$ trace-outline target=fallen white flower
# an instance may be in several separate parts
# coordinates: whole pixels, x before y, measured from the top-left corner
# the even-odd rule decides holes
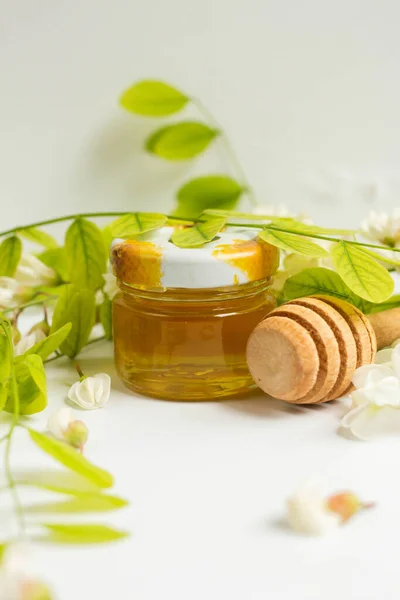
[[[110,300],[114,300],[113,299],[118,292],[117,280],[115,276],[111,273],[106,273],[102,275],[104,280],[105,280],[105,284],[103,290]]]
[[[47,337],[45,333],[40,329],[37,329],[26,335],[22,336],[15,346],[14,351],[15,356],[19,356],[22,355],[33,347],[37,343],[43,340]]]
[[[33,255],[29,254],[24,254],[21,259],[16,271],[15,278],[20,284],[32,287],[52,285],[57,281],[57,275],[54,269],[50,268]]]
[[[83,409],[90,410],[100,408],[104,406],[108,402],[110,394],[111,380],[109,375],[105,373],[101,373],[90,377],[86,377],[72,385],[68,393],[68,398]]]
[[[50,593],[49,588],[38,579],[32,564],[31,553],[27,547],[17,543],[6,547],[0,568],[0,600],[51,600],[52,597]]]
[[[374,504],[361,502],[359,498],[353,493],[349,491],[340,492],[326,497],[315,483],[309,483],[299,488],[288,501],[287,506],[287,520],[290,527],[297,532],[310,535],[324,535],[331,532],[346,522],[355,515],[362,509],[372,508]]]
[[[300,488],[288,499],[287,506],[287,518],[289,526],[296,532],[311,535],[324,535],[334,530],[340,525],[341,521],[340,516],[332,512],[328,507],[324,496],[320,489],[314,484],[308,484]]]
[[[56,438],[66,442],[72,446],[81,450],[83,449],[88,437],[88,430],[86,426],[82,421],[75,419],[75,414],[71,407],[62,407],[61,409],[55,412],[50,415],[47,424],[48,431]]]
[[[352,380],[356,389],[350,396],[352,404],[348,413],[342,418],[341,425],[343,432],[355,438],[365,440],[385,434],[400,433],[400,344],[394,348],[381,350],[377,356],[377,364],[363,366],[356,370]]]

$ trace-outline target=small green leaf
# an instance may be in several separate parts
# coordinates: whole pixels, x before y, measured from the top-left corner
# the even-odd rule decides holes
[[[1,565],[5,551],[6,551],[7,547],[8,544],[2,543],[0,545],[0,565]]]
[[[32,354],[37,354],[43,359],[45,359],[59,348],[64,340],[66,339],[69,334],[71,330],[72,324],[67,322],[66,324],[43,340],[39,342],[27,351],[24,355],[25,356]]]
[[[82,455],[78,453],[75,449],[60,441],[31,429],[28,429],[30,437],[37,446],[67,468],[86,478],[101,488],[110,488],[113,484],[113,479],[110,473],[92,464]]]
[[[128,537],[129,533],[99,524],[85,524],[85,523],[73,525],[49,524],[42,524],[48,531],[48,536],[39,538],[40,541],[59,544],[94,544],[115,541]]]
[[[21,229],[18,233],[19,235],[32,242],[42,246],[47,249],[53,249],[58,247],[56,240],[49,234],[43,231],[33,227],[26,229]]]
[[[178,207],[173,215],[190,219],[196,218],[206,210],[213,208],[217,208],[229,210],[235,207],[244,189],[240,184],[228,176],[218,175],[213,175],[195,178],[183,185],[177,192]]]
[[[130,112],[143,116],[152,117],[161,117],[170,115],[179,111],[184,107],[189,100],[184,94],[165,83],[155,80],[145,80],[137,83],[125,90],[120,99],[121,106]]]
[[[6,238],[0,245],[0,276],[4,276],[13,277],[14,275],[21,257],[22,251],[22,243],[18,236],[13,236]]]
[[[104,300],[100,307],[100,321],[104,329],[106,340],[113,340],[112,315],[112,302],[106,295]]]
[[[51,513],[55,514],[70,513],[106,512],[120,509],[127,506],[128,502],[124,499],[116,496],[106,495],[99,493],[95,494],[82,494],[76,497],[66,500],[32,505],[24,509],[27,514],[40,514]]]
[[[176,246],[184,248],[197,247],[201,246],[208,242],[212,241],[214,238],[224,226],[226,221],[225,217],[209,217],[204,222],[200,222],[191,227],[175,231],[170,239]]]
[[[21,415],[31,415],[42,411],[47,405],[47,395],[46,376],[41,357],[34,354],[28,356],[19,358],[15,362],[15,374],[17,382]],[[14,399],[13,394],[9,393],[5,410],[12,413],[14,412]]]
[[[112,222],[107,226],[113,238],[129,238],[144,233],[157,229],[165,225],[167,218],[165,215],[158,213],[150,213],[136,212],[134,213],[126,214]]]
[[[60,345],[61,352],[73,359],[87,343],[95,321],[95,294],[90,290],[79,290],[76,286],[69,284],[64,288],[59,297],[54,312],[50,333],[53,334],[68,323],[71,323],[71,330],[68,336]]]
[[[99,288],[103,285],[103,281],[102,274],[106,272],[106,263],[107,255],[104,244],[104,240],[101,231],[94,223],[82,218],[77,218],[67,230],[65,240],[65,247],[67,258],[69,281],[81,288],[86,288],[95,290]]]
[[[192,158],[205,150],[210,143],[219,133],[217,129],[212,129],[201,122],[187,121],[163,127],[151,135],[148,139],[145,146],[147,151],[160,157],[169,160],[186,160]]]
[[[62,281],[68,281],[69,279],[68,268],[65,248],[61,247],[53,248],[46,250],[37,256],[43,263],[49,267],[54,269]]]
[[[352,291],[344,282],[336,272],[326,268],[318,267],[304,269],[304,270],[288,278],[283,289],[283,297],[285,302],[298,298],[314,295],[329,295],[346,301],[354,305],[364,312],[366,302]]]
[[[269,229],[264,229],[258,233],[259,237],[266,242],[272,245],[287,251],[314,257],[324,257],[328,255],[328,253],[325,249],[311,241],[297,234],[283,232],[281,231],[277,231],[267,228]]]
[[[388,271],[371,256],[367,253],[363,251],[360,247],[342,241],[335,244],[332,248],[331,253],[332,259],[336,269],[341,277],[351,290],[363,298],[374,303],[379,303],[387,300],[392,293],[394,288],[394,282]]]

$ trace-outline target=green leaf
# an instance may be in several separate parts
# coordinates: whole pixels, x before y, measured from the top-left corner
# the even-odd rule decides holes
[[[0,245],[0,276],[4,276],[13,277],[14,275],[21,257],[22,251],[22,243],[18,236],[13,236],[6,238]]]
[[[287,251],[314,257],[323,257],[328,255],[328,253],[325,249],[300,235],[278,231],[271,229],[264,229],[258,233],[259,238],[272,245]]]
[[[127,506],[128,502],[124,499],[116,496],[106,495],[100,493],[94,494],[82,494],[76,497],[67,500],[37,504],[25,508],[25,512],[29,514],[40,514],[51,513],[55,514],[68,513],[76,513],[105,512],[116,510]]]
[[[101,488],[110,488],[113,484],[113,478],[110,473],[90,463],[84,456],[80,454],[74,449],[67,444],[31,429],[27,429],[32,440],[38,447],[67,468],[86,478]]]
[[[385,310],[389,310],[393,308],[396,308],[400,306],[400,294],[394,295],[384,302],[376,304],[370,303],[365,301],[365,308],[364,312],[369,313],[374,313],[381,312]]]
[[[7,548],[8,544],[2,543],[0,545],[0,566],[2,562],[4,554]]]
[[[318,267],[306,269],[288,278],[283,289],[283,297],[285,302],[298,298],[313,295],[329,295],[346,301],[354,305],[364,311],[366,302],[352,291],[344,282],[336,272],[326,268]]]
[[[80,475],[74,472],[57,469],[46,469],[46,471],[39,469],[20,471],[14,473],[15,484],[33,487],[40,489],[49,491],[60,494],[78,496],[89,494],[98,494],[102,491],[99,487]]]
[[[96,310],[94,293],[90,290],[80,290],[75,286],[69,283],[64,289],[59,296],[54,313],[50,333],[53,334],[67,324],[71,322],[71,330],[68,336],[60,345],[61,352],[73,359],[87,343],[92,329],[95,322],[95,314]]]
[[[371,256],[367,253],[363,251],[360,247],[342,241],[337,243],[332,247],[331,252],[332,259],[336,269],[341,277],[351,290],[363,298],[371,302],[378,303],[385,301],[392,294],[394,287],[394,282],[388,271]]]
[[[107,254],[109,253],[114,236],[113,237],[109,224],[102,229],[102,233],[104,244]]]
[[[62,281],[68,281],[69,279],[67,260],[65,248],[61,247],[56,248],[52,248],[44,251],[37,256],[43,263],[49,267],[54,269]]]
[[[110,542],[122,539],[128,537],[129,533],[99,524],[85,524],[85,523],[73,525],[49,524],[42,524],[48,531],[48,536],[39,539],[46,542],[60,544],[90,544]]]
[[[32,227],[27,229],[22,229],[18,231],[19,235],[32,242],[42,246],[47,249],[53,249],[58,247],[56,240],[49,234],[36,228]]]
[[[345,236],[355,235],[358,231],[345,229],[326,228],[304,223],[296,219],[290,218],[272,217],[273,226],[303,233],[305,234],[303,235],[312,234],[334,236],[338,235]]]
[[[113,238],[128,238],[147,232],[157,229],[165,225],[167,218],[165,215],[158,213],[150,213],[136,212],[134,213],[126,214],[112,222],[107,226]]]
[[[252,221],[272,221],[276,218],[272,215],[261,215],[249,213],[240,212],[231,210],[213,209],[205,209],[204,214],[215,216],[223,216],[230,220],[242,220],[244,219]]]
[[[163,127],[151,135],[146,142],[146,150],[151,153],[167,160],[186,160],[194,157],[206,149],[207,147],[218,134],[218,130],[212,129],[201,122],[187,121]]]
[[[16,359],[14,366],[18,389],[20,407],[19,411],[21,415],[31,415],[42,411],[47,405],[47,393],[46,376],[41,357],[37,355],[34,354]],[[9,393],[5,410],[12,413],[14,412],[14,399],[13,394]]]
[[[179,91],[167,84],[156,80],[145,80],[137,83],[125,90],[120,99],[121,106],[130,112],[143,116],[152,117],[161,117],[170,115],[179,111],[191,100]]]
[[[77,218],[70,226],[66,232],[65,245],[69,277],[69,281],[81,288],[86,288],[95,290],[99,288],[103,285],[103,281],[102,274],[106,272],[106,262],[107,256],[101,231],[94,223],[82,218]]]
[[[244,189],[240,184],[228,176],[218,175],[213,175],[195,178],[183,185],[177,192],[178,207],[173,215],[190,219],[196,218],[206,210],[213,208],[217,208],[229,210],[235,207]]]
[[[176,246],[184,248],[195,247],[201,246],[208,242],[212,241],[214,238],[224,226],[226,221],[225,217],[208,217],[206,221],[198,223],[192,227],[187,228],[175,231],[170,239]]]
[[[10,342],[2,328],[1,327],[0,334],[0,382],[6,380],[10,376],[11,372],[12,358],[13,360],[10,344]]]
[[[64,340],[66,339],[69,334],[71,330],[72,324],[67,322],[66,324],[43,340],[39,342],[27,351],[24,355],[25,356],[32,354],[37,354],[43,359],[45,359],[59,348]]]
[[[112,315],[112,302],[106,295],[104,300],[100,307],[100,321],[104,329],[106,340],[113,340]]]

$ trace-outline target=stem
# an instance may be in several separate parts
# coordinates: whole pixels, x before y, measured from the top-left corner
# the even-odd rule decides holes
[[[25,526],[23,512],[16,486],[12,473],[10,459],[12,444],[12,436],[19,419],[20,407],[19,393],[14,368],[11,375],[11,391],[14,404],[13,419],[8,433],[6,437],[7,441],[4,456],[4,469],[7,482],[14,503],[17,519],[19,534],[23,538],[25,535]],[[3,329],[8,338],[11,358],[13,355],[13,347],[11,335],[3,325]]]
[[[99,217],[121,216],[129,214],[129,212],[123,212],[86,213],[75,214],[39,222],[24,226],[20,226],[0,233],[0,237],[21,230],[73,219],[81,217]],[[265,228],[311,238],[320,239],[332,242],[337,242],[344,241],[340,238],[331,237],[307,232],[302,232],[298,230],[293,230],[289,228],[282,228],[275,225],[248,223],[240,223],[241,227],[260,229]],[[390,250],[394,252],[400,252],[400,248],[390,248],[386,246],[379,245],[346,240],[346,243],[363,247],[379,249],[380,250]],[[194,220],[170,215],[165,216],[170,220],[185,221],[189,224],[193,224],[199,222],[205,222],[201,219]],[[25,308],[37,304],[43,303],[42,299],[27,303],[21,307]],[[227,222],[225,226],[232,227],[237,227],[238,223]],[[47,299],[53,298],[57,298],[57,296],[51,296]],[[14,309],[12,308],[2,312],[7,312]]]
[[[57,294],[48,296],[48,297],[30,301],[21,305],[9,308],[2,310],[3,314],[14,311],[19,311],[23,310],[32,306],[44,304],[50,300],[58,298]],[[1,233],[0,236],[2,235]]]
[[[44,360],[43,363],[48,364],[46,363],[52,362],[67,355],[60,353],[55,356]],[[89,341],[88,342],[85,347],[100,341],[103,341],[107,338],[104,336],[100,336],[98,337],[93,339]],[[79,371],[78,372],[80,375]]]
[[[128,214],[127,211],[111,212],[98,213],[94,212],[68,215],[51,219],[40,221],[29,225],[19,226],[10,229],[2,232],[0,232],[0,237],[14,233],[22,230],[39,227],[44,225],[48,225],[56,223],[75,219],[80,217],[85,218],[103,217],[122,216]]]
[[[85,376],[83,372],[80,367],[79,363],[77,362],[75,362],[75,368],[77,372],[81,379],[84,378],[85,378]]]
[[[248,195],[250,201],[253,206],[258,206],[258,202],[255,196],[253,188],[252,188],[245,172],[237,156],[236,152],[224,130],[214,116],[199,98],[191,98],[192,102],[203,116],[217,129],[218,129],[221,135],[220,137],[224,145],[226,153],[229,157],[240,180]]]

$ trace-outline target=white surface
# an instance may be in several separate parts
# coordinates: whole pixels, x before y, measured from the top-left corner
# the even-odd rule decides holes
[[[139,78],[159,77],[202,99],[226,128],[261,202],[285,203],[293,209],[309,211],[320,223],[355,225],[372,205],[396,206],[399,196],[400,117],[399,34],[400,3],[396,0],[190,0],[80,0],[0,0],[0,122],[1,204],[8,207],[1,220],[4,226],[73,211],[170,207],[178,184],[195,173],[225,169],[226,163],[217,147],[195,163],[168,164],[143,154],[141,149],[146,133],[159,124],[132,117],[117,107],[119,93]]]
[[[387,440],[377,443],[355,442],[339,437],[336,430],[342,410],[339,403],[308,408],[291,406],[256,395],[247,399],[210,403],[173,403],[141,398],[124,391],[112,368],[110,345],[104,344],[83,355],[80,364],[87,374],[105,370],[114,375],[111,401],[103,410],[77,413],[89,426],[91,436],[85,454],[94,462],[110,470],[116,477],[116,492],[130,500],[130,506],[122,511],[78,519],[108,522],[132,532],[129,540],[106,546],[85,548],[37,547],[36,558],[41,571],[52,584],[59,600],[108,599],[114,597],[140,600],[226,598],[233,600],[291,600],[295,598],[309,600],[398,599],[398,559],[393,540],[399,524],[398,442]],[[378,502],[375,509],[360,515],[329,538],[304,538],[291,533],[284,525],[285,500],[299,482],[312,478],[325,482],[329,491],[354,490],[364,499]],[[49,367],[51,411],[62,405],[68,388],[77,376],[67,360]],[[52,468],[56,464],[34,448],[22,431],[14,447],[14,468]],[[45,426],[46,414],[32,418],[39,429]],[[22,497],[27,504],[37,499],[38,494],[25,492]],[[9,514],[3,510],[2,529],[10,523]]]

